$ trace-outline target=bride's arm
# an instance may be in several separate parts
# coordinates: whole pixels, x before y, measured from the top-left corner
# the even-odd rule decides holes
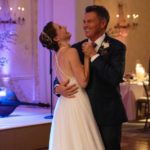
[[[76,49],[72,48],[71,47],[71,51],[70,49],[68,55],[69,60],[72,70],[73,73],[76,79],[80,85],[81,87],[85,88],[87,86],[89,78],[89,58],[88,56],[84,56],[84,65],[82,65],[80,60],[79,55]]]

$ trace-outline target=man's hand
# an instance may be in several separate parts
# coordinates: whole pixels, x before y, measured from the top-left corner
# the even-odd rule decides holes
[[[91,57],[97,54],[94,48],[91,43],[87,42],[84,42],[82,45],[82,52],[89,57]]]
[[[65,97],[70,98],[74,98],[75,97],[74,94],[76,94],[78,92],[78,88],[76,84],[68,85],[70,81],[68,80],[66,81],[61,83],[55,87],[55,92],[59,94],[64,96]]]

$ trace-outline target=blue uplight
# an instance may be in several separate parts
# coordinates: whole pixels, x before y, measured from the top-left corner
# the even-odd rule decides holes
[[[5,88],[0,87],[0,97],[6,96],[6,92]]]

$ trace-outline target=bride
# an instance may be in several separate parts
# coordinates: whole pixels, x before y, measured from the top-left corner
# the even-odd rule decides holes
[[[49,144],[49,150],[104,150],[104,147],[95,119],[94,119],[90,104],[89,99],[84,88],[87,86],[89,78],[89,57],[85,55],[84,58],[84,65],[81,64],[77,50],[75,48],[71,48],[69,42],[70,42],[71,34],[67,32],[66,27],[52,22],[49,22],[44,28],[40,35],[40,40],[43,46],[47,48],[56,52],[54,56],[54,64],[57,77],[60,83],[69,80],[69,84],[73,84],[78,86],[78,91],[74,97],[70,97],[68,98],[61,96],[58,99],[55,109],[54,113],[54,117],[52,121]],[[83,49],[86,49],[86,42],[82,46]]]

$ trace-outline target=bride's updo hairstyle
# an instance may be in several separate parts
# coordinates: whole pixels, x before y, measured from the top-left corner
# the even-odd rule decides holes
[[[40,35],[39,38],[39,39],[43,46],[44,47],[48,48],[49,50],[53,50],[58,51],[59,47],[57,42],[52,39],[57,35],[57,34],[55,29],[53,25],[53,22],[48,22],[50,23],[47,23]]]

